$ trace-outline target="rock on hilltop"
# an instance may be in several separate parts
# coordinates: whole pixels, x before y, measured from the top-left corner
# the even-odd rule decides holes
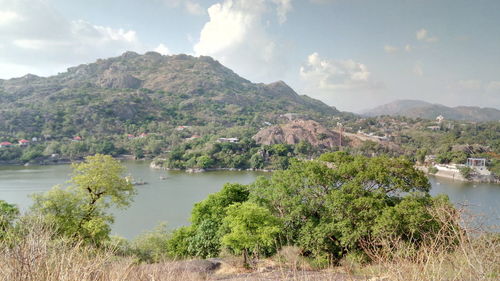
[[[326,128],[317,122],[310,120],[295,120],[286,124],[272,126],[261,130],[253,138],[258,143],[267,145],[283,143],[290,144],[297,144],[302,141],[308,142],[314,146],[322,148],[330,148],[339,145],[340,138],[339,134]]]

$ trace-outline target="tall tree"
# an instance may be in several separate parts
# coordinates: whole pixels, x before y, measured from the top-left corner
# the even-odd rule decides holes
[[[50,222],[54,224],[61,235],[78,238],[97,244],[109,238],[110,225],[115,219],[108,211],[110,207],[125,208],[131,203],[136,192],[130,180],[124,176],[126,169],[120,162],[107,155],[95,154],[97,155],[86,157],[84,162],[72,165],[73,170],[72,177],[70,181],[71,185],[66,188],[56,186],[46,193],[35,195],[32,210],[39,213]]]

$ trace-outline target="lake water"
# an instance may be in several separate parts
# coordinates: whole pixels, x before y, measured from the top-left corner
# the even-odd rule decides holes
[[[269,176],[269,173],[224,171],[193,174],[177,171],[162,171],[149,168],[149,162],[139,161],[127,161],[124,162],[133,178],[146,181],[147,185],[137,186],[138,192],[133,204],[127,210],[115,210],[116,220],[113,226],[113,233],[128,238],[132,238],[144,231],[151,229],[161,222],[167,222],[169,229],[188,224],[188,220],[193,204],[202,200],[209,194],[216,192],[227,182],[250,183],[260,176]],[[37,192],[42,192],[57,184],[64,184],[69,178],[70,168],[67,164],[57,166],[31,166],[27,167],[15,166],[0,166],[0,199],[17,204],[22,210],[26,210],[31,204],[30,194]],[[434,178],[430,178],[433,188],[431,192],[433,195],[441,193],[448,194],[454,203],[466,203],[474,212],[484,214],[487,224],[496,225],[500,224],[499,216],[500,212],[500,186],[489,184],[473,184],[456,182]],[[159,176],[167,176],[166,180],[161,180]]]

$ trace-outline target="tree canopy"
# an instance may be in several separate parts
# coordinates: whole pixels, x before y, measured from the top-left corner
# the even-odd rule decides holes
[[[119,208],[127,207],[131,202],[136,192],[129,178],[124,177],[125,167],[110,156],[98,154],[86,157],[84,162],[71,165],[73,169],[72,177],[70,181],[71,185],[65,188],[57,186],[43,194],[33,195],[34,203],[31,209],[36,213],[41,214],[46,220],[55,225],[59,233],[64,236],[81,238],[86,241],[98,244],[109,238],[110,226],[114,219],[107,211],[112,206]]]

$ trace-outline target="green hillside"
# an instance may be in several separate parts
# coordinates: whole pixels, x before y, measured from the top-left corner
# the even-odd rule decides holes
[[[338,113],[335,109],[308,97],[299,95],[282,81],[269,84],[255,84],[239,76],[210,57],[194,57],[186,55],[163,56],[152,51],[142,55],[130,51],[118,57],[105,59],[71,68],[66,72],[46,78],[30,75],[8,80],[0,80],[0,137],[30,137],[49,136],[53,138],[81,135],[91,135],[95,136],[143,132],[161,132],[179,125],[205,125],[211,123],[226,127],[241,125],[259,127],[265,121],[272,122],[282,114],[291,112],[305,115],[317,120],[324,116]]]

